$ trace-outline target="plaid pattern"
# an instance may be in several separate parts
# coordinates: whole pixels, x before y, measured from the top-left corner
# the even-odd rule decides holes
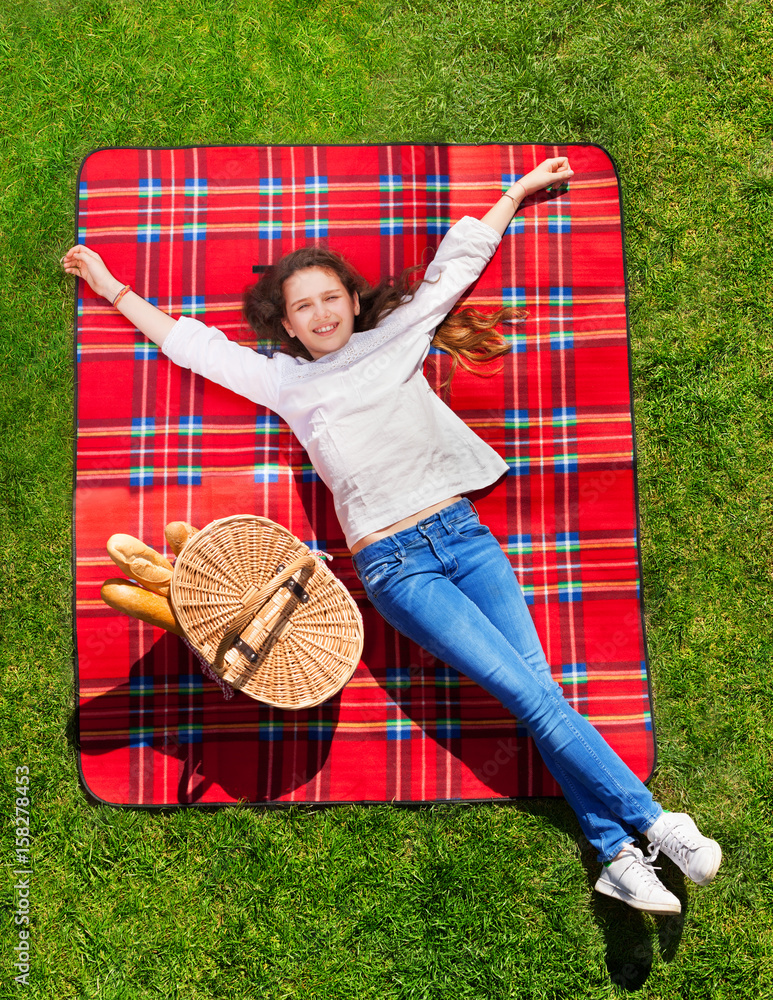
[[[392,631],[367,604],[348,557],[329,495],[286,425],[276,416],[172,364],[107,304],[79,282],[76,319],[77,405],[75,540],[80,762],[85,783],[95,796],[112,803],[151,805],[183,803],[473,800],[560,793],[521,726],[487,693]],[[78,239],[100,252],[115,274],[160,308],[199,317],[238,341],[264,351],[240,317],[241,296],[255,269],[310,241],[321,241],[349,256],[370,281],[416,262],[462,214],[482,214],[507,186],[547,156],[567,154],[576,173],[566,194],[529,198],[512,223],[495,258],[464,301],[481,307],[525,306],[530,318],[505,329],[513,344],[500,375],[486,380],[458,372],[450,405],[505,458],[511,473],[487,495],[473,498],[484,522],[496,533],[521,581],[552,669],[568,696],[642,779],[653,769],[654,747],[642,617],[620,194],[614,166],[600,147],[491,146],[261,147],[102,150],[88,156],[80,172],[77,211]],[[105,552],[105,539],[115,531],[131,533],[164,551],[163,525],[178,518],[202,526],[216,517],[253,512],[268,516],[334,557],[332,567],[362,606],[367,637],[362,662],[342,694],[317,709],[295,713],[272,710],[240,694],[228,703],[178,639],[111,611],[98,598],[102,580],[119,575]],[[439,387],[448,359],[433,351],[427,375]]]

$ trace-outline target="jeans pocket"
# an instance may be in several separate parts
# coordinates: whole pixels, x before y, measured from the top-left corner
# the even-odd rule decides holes
[[[451,522],[450,526],[453,532],[459,536],[465,538],[481,538],[491,534],[490,529],[485,525],[481,524],[477,515],[473,510],[468,515],[461,519]]]
[[[399,576],[402,570],[403,562],[402,558],[398,552],[392,552],[375,559],[365,567],[361,579],[367,595],[377,596],[389,582]]]

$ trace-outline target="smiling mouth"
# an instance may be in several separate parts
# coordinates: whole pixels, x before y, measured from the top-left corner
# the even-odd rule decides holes
[[[328,335],[336,330],[339,324],[335,323],[333,324],[329,324],[319,328],[314,329],[314,334],[320,336]]]

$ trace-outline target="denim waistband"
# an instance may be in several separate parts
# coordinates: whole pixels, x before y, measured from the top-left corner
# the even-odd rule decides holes
[[[475,509],[471,501],[464,496],[462,499],[421,520],[412,526],[405,528],[367,545],[352,556],[352,561],[359,577],[359,568],[376,558],[397,551],[401,552],[413,542],[421,541],[422,529],[427,530],[440,525],[445,527],[468,516],[471,510]]]

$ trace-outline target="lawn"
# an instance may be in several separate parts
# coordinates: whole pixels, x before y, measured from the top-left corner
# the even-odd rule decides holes
[[[215,998],[422,998],[709,998],[773,998],[773,700],[769,681],[773,644],[773,334],[773,11],[762,0],[526,0],[349,1],[251,0],[8,0],[0,14],[0,236],[2,360],[0,514],[2,537],[2,806],[4,810],[2,997],[211,1000]],[[686,902],[684,920],[643,917],[591,892],[598,869],[566,804],[550,800],[410,810],[389,807],[124,811],[90,804],[78,784],[74,745],[70,546],[73,426],[72,287],[57,263],[73,239],[76,176],[83,157],[102,145],[385,142],[595,142],[612,153],[623,181],[646,612],[659,750],[653,793],[668,808],[689,810],[724,849],[725,861],[713,885],[700,890],[664,860],[662,877]],[[16,767],[29,767],[32,809],[31,974],[28,987],[14,983],[17,892],[12,836]]]

